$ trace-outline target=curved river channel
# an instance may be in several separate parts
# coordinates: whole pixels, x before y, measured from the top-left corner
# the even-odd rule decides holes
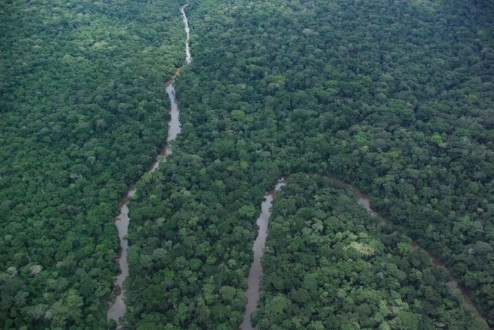
[[[117,277],[114,287],[114,292],[118,294],[115,299],[109,303],[107,313],[107,320],[116,320],[119,330],[121,326],[120,320],[126,311],[124,296],[123,284],[128,276],[129,272],[127,257],[128,242],[127,237],[129,222],[129,218],[128,214],[129,210],[128,205],[130,198],[135,194],[136,190],[135,185],[127,193],[120,203],[120,214],[116,217],[115,222],[118,232],[120,243],[120,254],[118,258],[118,262],[121,272]],[[179,116],[179,111],[175,95],[173,83],[180,70],[179,67],[171,80],[165,83],[166,91],[170,100],[171,105],[169,111],[171,117],[168,126],[168,133],[165,146],[161,151],[155,161],[149,168],[146,173],[151,173],[158,169],[160,164],[172,153],[170,145],[170,142],[174,140],[181,131]],[[186,36],[185,43],[186,64],[190,63],[192,59],[190,54],[189,37],[190,30],[185,12],[186,5],[182,5],[180,9],[183,19]]]
[[[433,256],[426,250],[420,247],[417,241],[412,240],[412,248],[416,251],[421,250],[428,256],[431,264],[443,270],[449,280],[446,285],[449,288],[457,288],[461,294],[464,303],[469,306],[476,317],[484,319],[487,324],[487,319],[483,317],[478,308],[472,300],[466,290],[459,284],[457,279],[450,272],[446,265]],[[366,195],[358,188],[334,177],[327,176],[326,178],[344,187],[350,188],[356,195],[358,204],[365,208],[369,214],[381,220],[383,225],[388,225],[388,220],[379,214],[370,207],[370,198]]]
[[[251,330],[255,329],[251,323],[251,316],[256,311],[258,302],[260,295],[260,282],[263,275],[261,260],[265,246],[267,235],[269,219],[271,213],[270,209],[273,201],[274,193],[285,185],[285,178],[281,178],[273,190],[266,193],[265,199],[262,203],[262,212],[256,223],[259,229],[259,232],[253,246],[254,256],[254,260],[251,266],[248,277],[248,289],[243,293],[247,299],[247,305],[245,309],[243,321],[239,328],[241,330]],[[421,250],[429,257],[431,264],[443,270],[449,279],[448,283],[446,284],[448,288],[457,288],[460,292],[464,303],[469,306],[476,317],[481,318],[487,321],[481,314],[479,310],[470,297],[465,289],[459,284],[457,279],[453,276],[446,266],[419,246],[415,240],[412,240],[412,246],[414,250]],[[330,180],[346,188],[350,188],[356,195],[358,204],[365,208],[369,214],[380,219],[383,225],[387,225],[388,221],[370,207],[370,198],[366,195],[357,187],[331,176],[326,176],[326,179]]]
[[[258,235],[254,242],[253,248],[254,256],[254,260],[250,268],[248,278],[248,289],[243,293],[247,299],[247,304],[245,310],[243,322],[240,326],[240,329],[245,330],[249,330],[253,329],[251,322],[251,314],[257,310],[257,302],[260,296],[260,283],[263,273],[261,262],[267,236],[268,225],[274,193],[280,189],[285,185],[283,177],[277,183],[273,191],[268,192],[265,196],[261,206],[262,211],[260,216],[257,220],[256,223],[259,229]]]
[[[265,198],[261,206],[262,212],[256,223],[259,228],[259,232],[253,246],[254,260],[251,266],[248,277],[248,288],[244,294],[247,299],[247,305],[245,310],[243,322],[239,328],[243,330],[249,330],[254,329],[250,321],[252,313],[256,311],[260,293],[260,283],[263,273],[261,262],[267,235],[270,210],[275,192],[285,185],[285,179],[281,178],[274,189],[266,193]],[[120,242],[120,253],[118,261],[121,271],[114,285],[114,291],[118,296],[108,304],[107,320],[116,320],[119,329],[121,329],[120,319],[124,316],[126,309],[124,298],[123,284],[129,273],[127,257],[128,242],[127,237],[129,221],[128,210],[129,199],[136,193],[136,188],[132,186],[120,203],[120,213],[115,220]],[[179,111],[173,85],[174,80],[180,71],[179,67],[171,80],[165,84],[167,94],[170,100],[171,106],[169,111],[171,115],[166,143],[154,163],[152,163],[146,173],[150,173],[156,170],[159,166],[172,153],[170,142],[174,140],[181,131],[179,117]],[[473,311],[478,317],[482,317],[478,309],[472,301],[468,294],[458,283],[457,279],[453,277],[445,265],[422,249],[429,257],[432,264],[444,270],[449,279],[448,287],[455,287],[459,289],[465,303],[471,307]],[[369,198],[356,187],[333,177],[326,177],[329,179],[356,192],[359,204],[365,208],[372,215],[382,219],[383,224],[387,224],[387,220],[371,209]],[[180,7],[186,35],[185,42],[185,59],[187,65],[192,61],[189,44],[190,31],[185,10],[186,4]],[[417,242],[412,241],[412,245],[415,250],[421,249]]]

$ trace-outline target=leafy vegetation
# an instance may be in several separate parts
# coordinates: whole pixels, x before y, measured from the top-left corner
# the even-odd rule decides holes
[[[435,329],[439,328],[458,329],[487,329],[487,324],[481,319],[472,320],[470,311],[462,305],[463,300],[459,290],[446,286],[446,279],[442,270],[431,265],[429,258],[423,251],[414,251],[410,240],[387,226],[382,226],[382,219],[371,216],[357,204],[353,193],[335,185],[332,181],[320,176],[294,175],[288,179],[287,186],[276,196],[270,223],[271,228],[263,261],[265,276],[263,284],[264,294],[258,314],[255,318],[260,329]]]
[[[342,191],[323,180],[329,174],[356,185],[372,197],[373,204],[399,231],[413,238],[450,268],[493,327],[494,323],[493,120],[494,99],[493,8],[491,1],[448,1],[338,0],[270,1],[211,0],[190,2],[188,7],[193,63],[183,68],[176,85],[183,129],[174,146],[174,153],[159,170],[139,181],[137,196],[130,202],[128,308],[125,324],[128,328],[196,328],[233,329],[240,324],[245,300],[242,295],[251,259],[251,240],[257,232],[254,223],[262,197],[280,176],[308,173],[291,179],[276,205],[268,243],[280,253],[267,255],[262,307],[255,319],[262,328],[339,326],[396,327],[415,324],[418,328],[484,326],[463,309],[438,269],[431,268],[422,254],[408,250],[409,239],[379,226]],[[117,237],[111,218],[116,214],[119,197],[143,172],[164,140],[166,112],[162,83],[183,61],[183,33],[176,3],[148,1],[82,2],[40,2],[6,1],[0,4],[3,78],[1,86],[2,136],[0,174],[2,224],[0,251],[2,306],[0,319],[4,328],[37,327],[104,327],[104,311],[115,272]],[[282,274],[267,265],[270,259],[282,262],[283,267],[298,267],[298,273]],[[278,246],[288,232],[295,239],[287,246]],[[357,271],[378,271],[363,279]]]
[[[118,270],[115,262],[118,245],[117,231],[111,219],[118,213],[118,202],[128,188],[142,173],[156,154],[166,137],[167,99],[163,84],[181,63],[183,34],[177,5],[172,0],[158,3],[72,1],[1,1],[0,6],[0,70],[2,74],[0,89],[1,134],[0,157],[0,228],[0,290],[1,294],[0,327],[5,328],[104,328],[106,304],[110,297],[113,281]]]
[[[131,270],[127,283],[126,296],[128,309],[126,324],[129,328],[174,328],[185,328],[230,329],[238,327],[242,319],[242,312],[246,303],[243,293],[246,283],[245,279],[252,257],[251,252],[254,235],[254,221],[257,215],[257,209],[263,199],[263,188],[280,174],[254,165],[250,172],[246,172],[241,162],[235,162],[230,159],[220,160],[211,163],[200,154],[196,155],[182,153],[178,158],[175,151],[156,175],[147,177],[138,183],[138,195],[130,202],[131,218],[129,234],[129,266]],[[247,184],[246,179],[256,186]]]
[[[225,214],[236,216],[229,223],[246,230],[244,237],[253,238],[255,214],[246,219],[230,211],[232,194],[247,188],[250,198],[232,199],[249,208],[259,206],[254,201],[273,185],[276,177],[301,172],[335,176],[359,186],[371,196],[376,208],[394,224],[449,266],[453,273],[467,289],[487,319],[493,321],[493,268],[492,178],[493,58],[487,47],[492,40],[492,6],[489,2],[349,1],[289,1],[219,2],[213,11],[208,2],[192,2],[188,8],[194,62],[184,69],[176,85],[183,126],[174,154],[162,170],[163,181],[174,180],[173,189],[153,182],[148,193],[131,204],[131,216],[140,220],[131,222],[131,232],[140,234],[131,237],[135,255],[152,254],[143,247],[156,236],[151,228],[157,220],[175,225],[174,216],[167,209],[141,217],[143,210],[151,212],[155,205],[167,204],[184,188],[192,205],[205,198],[214,187],[212,178],[220,177],[225,189],[214,191],[214,200],[225,200],[220,205]],[[201,281],[196,291],[181,277],[171,287],[182,286],[179,304],[140,309],[130,315],[131,324],[157,324],[153,321],[172,322],[177,327],[201,328],[205,325],[194,316],[206,294]],[[205,210],[187,205],[188,219],[204,219],[201,225],[187,226],[187,237],[200,237],[213,248],[226,246],[223,239],[232,239],[231,227],[219,236],[205,229],[213,218],[207,216],[216,203],[205,203]],[[221,283],[209,288],[218,299],[203,302],[211,310],[208,326],[223,324],[222,311],[233,307],[220,296]],[[412,306],[406,313],[425,313],[420,324],[467,322],[468,316],[436,310],[429,314]],[[152,272],[142,269],[129,286],[136,298],[146,285],[145,275],[160,281],[159,271],[173,268],[171,258],[166,267],[153,266]],[[186,240],[176,236],[168,239],[173,256]],[[188,265],[191,277],[204,278],[212,275],[202,268],[192,269]],[[232,270],[247,272],[249,259],[239,258]],[[436,293],[449,306],[451,298],[443,288]],[[228,247],[248,254],[251,246],[243,244],[243,250],[230,242]],[[214,266],[222,271],[225,264],[220,258]],[[201,167],[191,170],[184,166],[184,161]],[[176,317],[180,301],[183,321]],[[170,290],[153,290],[154,295],[161,291],[167,298]],[[239,278],[229,275],[232,288]],[[199,185],[196,180],[206,180],[210,185]],[[427,301],[417,290],[417,300]],[[148,235],[141,231],[149,225]],[[152,194],[158,198],[151,204]],[[164,248],[157,242],[154,248]]]

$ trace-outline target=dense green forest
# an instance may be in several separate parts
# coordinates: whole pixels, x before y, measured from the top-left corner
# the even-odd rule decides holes
[[[255,223],[263,196],[281,176],[288,176],[287,186],[276,196],[264,262],[266,273],[262,286],[260,309],[254,318],[260,328],[379,328],[383,329],[484,328],[485,324],[464,306],[457,291],[447,288],[443,271],[430,266],[425,255],[410,248],[410,237],[447,265],[469,293],[490,325],[494,327],[494,203],[493,199],[494,57],[494,4],[488,1],[307,0],[293,1],[190,0],[187,10],[191,32],[192,63],[184,67],[176,83],[182,128],[171,155],[159,170],[138,180],[157,153],[166,136],[167,102],[163,84],[184,61],[184,34],[177,1],[102,1],[5,1],[0,3],[1,140],[0,157],[1,228],[0,243],[0,327],[5,328],[105,328],[105,311],[115,275],[118,238],[113,222],[121,196],[137,180],[138,194],[130,201],[129,254],[130,275],[126,285],[127,312],[123,327],[142,329],[236,329],[242,320]],[[371,196],[373,207],[391,222],[385,228],[358,206],[352,192],[331,183],[325,176],[333,176],[357,186]]]
[[[372,197],[373,206],[404,234],[413,238],[447,265],[468,291],[487,319],[494,323],[493,242],[494,238],[492,189],[493,167],[492,141],[494,86],[492,82],[494,57],[490,49],[493,39],[492,4],[485,2],[371,1],[294,1],[238,1],[192,2],[188,9],[194,61],[186,67],[176,85],[183,129],[178,139],[174,154],[131,204],[130,244],[134,256],[130,267],[136,270],[129,282],[129,298],[135,309],[128,314],[128,325],[144,327],[167,323],[169,328],[233,328],[241,319],[240,289],[244,288],[251,255],[249,241],[255,234],[254,223],[263,194],[273,186],[278,177],[300,172],[334,176],[358,186]],[[403,263],[400,273],[412,263],[415,270],[429,274],[425,284],[403,283],[409,297],[423,303],[423,308],[404,300],[409,306],[400,319],[388,323],[400,327],[409,315],[421,315],[421,321],[416,326],[438,327],[442,324],[473,324],[444,287],[444,278],[423,262],[416,264],[397,256],[385,261]],[[387,235],[375,233],[387,251],[396,252],[396,247],[386,245]],[[386,300],[392,294],[381,292],[378,296]],[[426,295],[419,285],[432,288]],[[325,318],[325,323],[345,313]],[[265,298],[273,293],[266,285]],[[424,306],[435,309],[428,314]],[[362,327],[377,325],[363,322]]]
[[[382,219],[371,216],[355,202],[354,191],[346,191],[325,177],[302,175],[290,176],[285,188],[276,197],[271,218],[271,229],[263,261],[265,273],[263,290],[264,294],[259,313],[255,318],[260,329],[435,329],[439,328],[456,329],[484,329],[487,325],[478,319],[472,320],[469,309],[462,305],[461,291],[447,287],[444,272],[440,269],[431,265],[429,258],[423,251],[414,251],[410,239],[382,224]]]
[[[118,268],[114,262],[119,244],[112,218],[118,214],[119,201],[128,188],[142,173],[156,155],[166,137],[168,99],[162,85],[181,64],[183,32],[177,4],[171,0],[149,3],[130,1],[97,2],[85,1],[0,1],[0,8],[0,85],[0,195],[0,292],[1,298],[0,329],[17,328],[78,328],[95,329],[105,327],[106,306]]]

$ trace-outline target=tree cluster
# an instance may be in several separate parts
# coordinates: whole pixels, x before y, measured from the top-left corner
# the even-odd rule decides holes
[[[289,177],[286,186],[276,195],[270,222],[270,230],[262,262],[265,274],[259,311],[254,318],[260,329],[446,329],[487,329],[487,324],[482,319],[473,319],[458,290],[446,285],[447,280],[442,270],[432,265],[428,256],[421,250],[415,250],[410,239],[382,222],[381,218],[369,215],[367,211],[357,204],[354,191],[339,186],[330,179],[317,175],[296,174]]]
[[[168,100],[163,85],[182,60],[182,35],[177,3],[170,1],[138,3],[134,1],[102,2],[84,1],[1,1],[0,6],[0,70],[2,77],[0,84],[0,229],[0,329],[42,328],[61,329],[77,328],[104,329],[106,321],[106,307],[118,269],[115,263],[118,250],[118,235],[112,220],[118,213],[118,203],[128,188],[143,172],[157,153],[166,138]]]

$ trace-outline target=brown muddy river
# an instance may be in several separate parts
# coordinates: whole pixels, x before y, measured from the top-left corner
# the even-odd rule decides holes
[[[256,311],[258,302],[260,295],[260,283],[263,273],[261,262],[261,258],[263,254],[266,241],[269,220],[274,193],[280,189],[285,185],[284,179],[280,179],[276,185],[273,191],[266,193],[264,200],[261,205],[261,214],[255,223],[259,228],[257,237],[254,242],[253,248],[254,256],[254,260],[250,268],[248,278],[248,289],[243,293],[247,299],[247,303],[242,324],[240,325],[240,329],[245,330],[249,330],[254,329],[250,321],[252,313]]]
[[[279,190],[285,183],[283,178],[278,181],[278,183],[273,191],[266,193],[265,198],[261,206],[262,210],[261,214],[256,223],[259,228],[259,233],[253,245],[254,256],[254,260],[251,266],[248,277],[248,288],[244,294],[248,301],[245,309],[243,321],[239,329],[244,330],[251,330],[255,329],[252,325],[250,320],[252,315],[257,309],[257,305],[260,295],[260,284],[263,273],[261,259],[264,251],[271,208],[275,191]],[[422,250],[429,257],[431,264],[443,270],[449,279],[447,284],[448,288],[454,288],[458,289],[465,304],[469,306],[474,314],[479,318],[483,318],[478,309],[464,288],[459,284],[457,279],[453,276],[447,267],[436,258],[432,256],[425,250],[420,247],[416,241],[412,241],[412,246],[414,250]],[[334,177],[327,176],[326,178],[344,187],[349,188],[354,192],[357,198],[357,203],[366,209],[369,214],[380,219],[383,225],[387,225],[388,221],[383,217],[371,208],[370,198],[366,195],[358,188]]]
[[[125,291],[123,288],[123,284],[129,274],[129,270],[127,257],[128,243],[127,236],[130,219],[128,215],[129,211],[128,204],[130,199],[136,192],[136,188],[132,187],[123,199],[120,205],[120,214],[116,217],[115,222],[118,232],[120,243],[120,253],[117,261],[119,265],[121,272],[117,277],[114,287],[114,291],[117,295],[115,299],[109,302],[107,313],[107,320],[115,320],[121,329],[120,319],[124,316],[126,311],[125,296]],[[174,140],[181,131],[181,127],[179,117],[179,110],[175,94],[173,80],[165,84],[167,94],[170,100],[171,105],[169,111],[170,115],[170,119],[168,123],[168,134],[166,140],[165,146],[161,151],[155,161],[150,166],[146,174],[154,172],[159,166],[172,152],[170,142]],[[182,14],[186,35],[185,47],[186,51],[186,63],[189,64],[191,59],[189,44],[189,29],[187,17],[185,13],[185,9],[186,5],[180,7],[180,13]],[[175,77],[179,71],[178,68]]]

